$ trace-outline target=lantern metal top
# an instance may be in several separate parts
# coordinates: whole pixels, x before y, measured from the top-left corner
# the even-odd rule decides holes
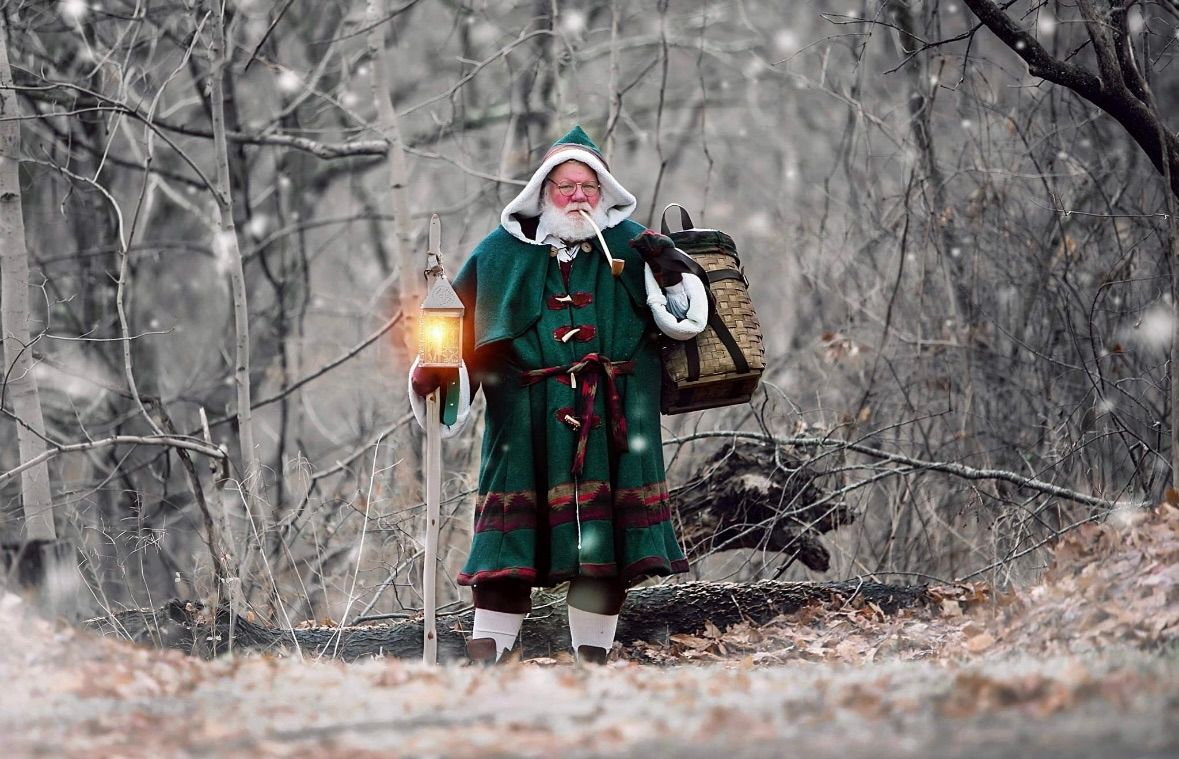
[[[426,296],[420,305],[423,311],[457,310],[461,312],[466,309],[445,275],[439,275],[433,279]]]

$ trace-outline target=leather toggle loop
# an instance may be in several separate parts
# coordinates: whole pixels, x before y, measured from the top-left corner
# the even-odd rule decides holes
[[[590,325],[566,326],[559,327],[553,331],[553,335],[556,340],[565,343],[575,340],[578,342],[587,342],[596,336],[596,326]]]
[[[565,308],[581,308],[593,302],[593,297],[591,293],[587,292],[575,292],[570,294],[555,295],[551,296],[546,299],[546,305],[549,310],[561,310]]]

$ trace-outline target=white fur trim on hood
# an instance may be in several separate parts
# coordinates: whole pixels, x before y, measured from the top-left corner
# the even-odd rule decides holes
[[[600,207],[606,209],[606,223],[602,229],[613,227],[630,216],[637,206],[637,199],[612,176],[600,158],[589,150],[575,144],[570,144],[551,151],[521,192],[504,207],[499,221],[505,229],[516,238],[529,243],[538,242],[526,237],[516,216],[535,217],[541,214],[541,194],[545,180],[554,168],[568,160],[575,160],[585,164],[595,171],[601,186]]]

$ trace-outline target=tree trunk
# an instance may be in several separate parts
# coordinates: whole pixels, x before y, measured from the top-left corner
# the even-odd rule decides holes
[[[29,273],[19,176],[20,145],[18,100],[15,92],[8,57],[8,27],[6,18],[0,12],[0,289],[0,317],[4,350],[4,376],[1,384],[3,402],[11,407],[16,420],[19,456],[22,463],[40,456],[45,451],[45,429],[34,372],[33,351],[29,329]],[[39,463],[21,473],[21,492],[24,520],[23,537],[27,540],[52,541],[56,538],[47,461]]]
[[[393,103],[389,81],[389,63],[386,42],[385,0],[368,0],[366,7],[366,24],[374,26],[366,39],[372,66],[372,83],[374,103],[377,114],[376,130],[389,146],[387,159],[388,177],[387,193],[381,205],[393,212],[394,246],[391,271],[381,289],[388,287],[389,301],[399,303],[404,272],[413,270],[413,237],[410,224],[410,210],[408,180],[408,169],[398,113]],[[402,340],[406,356],[414,348],[406,343],[404,330]]]
[[[765,580],[754,583],[720,583],[698,582],[648,587],[630,591],[619,622],[617,639],[625,643],[635,641],[665,642],[670,635],[701,633],[709,622],[721,629],[745,621],[758,625],[811,604],[841,598],[855,604],[874,603],[886,614],[927,602],[924,588],[847,581],[820,585]],[[323,627],[289,630],[258,625],[238,616],[233,634],[236,647],[263,650],[293,648],[296,642],[306,656],[327,656],[349,660],[378,655],[420,659],[423,639],[421,620],[349,628]],[[88,625],[108,635],[128,637],[140,643],[207,656],[224,651],[230,636],[230,614],[218,613],[215,631],[209,628],[208,617],[196,604],[174,600],[157,610],[133,610],[89,621]],[[570,648],[566,608],[562,599],[554,597],[551,603],[535,598],[533,611],[522,627],[520,646],[524,657],[548,656]],[[461,660],[473,618],[472,610],[437,619],[439,660]]]
[[[386,17],[386,0],[366,0],[365,25],[371,27],[366,40],[372,67],[372,92],[376,116],[376,130],[388,145],[387,162],[387,184],[378,195],[377,207],[392,212],[394,239],[390,273],[372,295],[375,304],[377,298],[387,304],[386,314],[400,309],[407,314],[406,323],[391,332],[394,363],[407,373],[417,346],[412,344],[420,296],[414,284],[419,278],[408,273],[418,270],[424,257],[415,257],[410,215],[409,172],[398,112],[393,102],[386,31],[390,23]],[[423,463],[420,447],[411,443],[414,431],[407,429],[398,431],[386,444],[403,452],[404,465],[392,467],[393,490],[404,495],[422,492],[421,474]],[[405,381],[393,382],[390,400],[394,407],[409,408],[409,400],[404,394]]]
[[[264,532],[268,514],[260,506],[256,495],[262,491],[261,469],[254,441],[251,405],[249,320],[244,271],[234,217],[224,111],[223,70],[227,63],[224,20],[219,2],[207,0],[207,7],[212,15],[211,56],[209,75],[211,91],[210,103],[214,136],[215,159],[217,164],[216,199],[219,208],[220,230],[214,249],[218,256],[225,256],[230,276],[235,319],[236,355],[235,377],[237,396],[237,420],[243,467],[243,482],[247,506],[256,518],[262,520],[259,530]]]

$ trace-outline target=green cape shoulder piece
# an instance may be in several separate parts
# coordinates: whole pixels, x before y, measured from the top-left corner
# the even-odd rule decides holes
[[[466,309],[467,350],[476,349],[495,342],[514,339],[524,333],[540,318],[544,293],[543,282],[550,252],[548,246],[523,242],[499,226],[477,246],[454,280],[454,286]],[[646,303],[642,257],[627,244],[646,228],[629,219],[602,232],[612,256],[626,262],[624,270],[617,280],[639,308]],[[591,239],[593,250],[579,255],[603,255],[596,237]]]

